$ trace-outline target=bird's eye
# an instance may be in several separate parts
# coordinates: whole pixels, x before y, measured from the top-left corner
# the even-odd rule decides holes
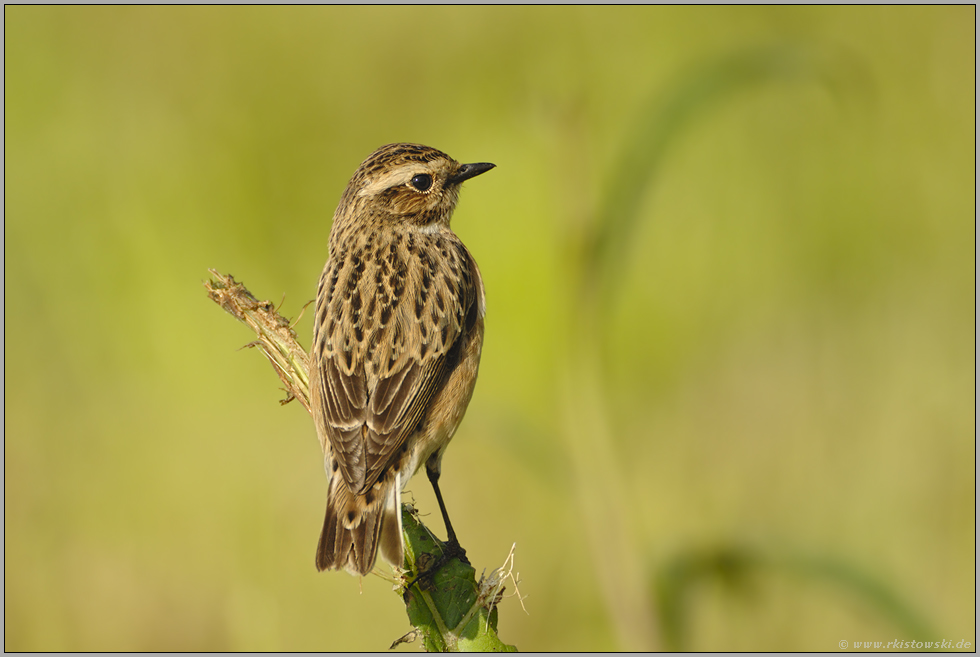
[[[411,181],[411,185],[417,190],[421,192],[425,192],[429,190],[432,184],[432,177],[428,174],[416,174]]]

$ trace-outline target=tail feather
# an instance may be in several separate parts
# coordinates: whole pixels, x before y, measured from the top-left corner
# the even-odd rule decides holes
[[[379,549],[384,559],[400,567],[403,561],[400,509],[400,488],[397,484],[397,473],[389,472],[364,494],[358,495],[352,493],[340,473],[335,473],[330,482],[324,522],[316,554],[317,570],[344,569],[355,575],[366,575],[373,569]]]
[[[379,541],[380,555],[389,563],[399,568],[404,568],[404,555],[400,497],[402,488],[397,477],[392,486],[392,490],[384,510],[381,531]]]

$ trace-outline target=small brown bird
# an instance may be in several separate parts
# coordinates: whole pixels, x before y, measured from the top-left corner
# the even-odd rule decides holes
[[[401,492],[417,469],[424,463],[445,520],[450,545],[458,546],[438,485],[442,455],[461,421],[475,387],[484,333],[485,295],[478,265],[450,226],[462,182],[494,168],[490,163],[460,164],[441,151],[425,146],[402,143],[383,146],[362,162],[348,184],[335,213],[330,235],[330,255],[319,281],[316,303],[310,385],[314,419],[324,455],[329,484],[325,519],[316,555],[317,569],[343,569],[362,576],[372,571],[378,550],[386,561],[402,567]]]

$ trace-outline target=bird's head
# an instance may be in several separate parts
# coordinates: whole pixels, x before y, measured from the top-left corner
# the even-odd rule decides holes
[[[487,163],[461,164],[437,149],[416,144],[396,143],[381,147],[363,161],[349,182],[335,216],[335,220],[344,222],[361,220],[387,222],[403,222],[424,230],[434,230],[448,225],[457,203],[461,184],[466,180],[492,169],[495,165]]]

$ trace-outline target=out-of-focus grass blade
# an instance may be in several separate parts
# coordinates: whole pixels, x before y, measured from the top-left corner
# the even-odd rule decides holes
[[[581,291],[587,301],[608,304],[612,299],[613,281],[624,264],[629,242],[634,236],[644,195],[654,182],[671,146],[697,118],[722,106],[739,93],[769,83],[816,82],[826,87],[834,97],[843,98],[861,93],[867,84],[860,65],[839,53],[827,53],[796,45],[776,45],[742,51],[719,58],[682,77],[664,92],[655,95],[642,111],[635,127],[629,134],[629,141],[614,166],[592,226],[592,234],[585,237],[581,263]]]
[[[868,573],[854,565],[835,558],[797,553],[778,554],[737,546],[726,546],[706,551],[692,551],[680,555],[661,568],[655,579],[653,586],[658,605],[664,648],[673,651],[689,650],[687,639],[690,631],[688,617],[692,593],[700,585],[709,580],[719,581],[734,590],[746,587],[756,578],[773,572],[803,579],[814,584],[826,583],[835,586],[839,591],[852,595],[891,622],[911,639],[930,640],[939,635],[931,625],[923,618],[896,592]]]

